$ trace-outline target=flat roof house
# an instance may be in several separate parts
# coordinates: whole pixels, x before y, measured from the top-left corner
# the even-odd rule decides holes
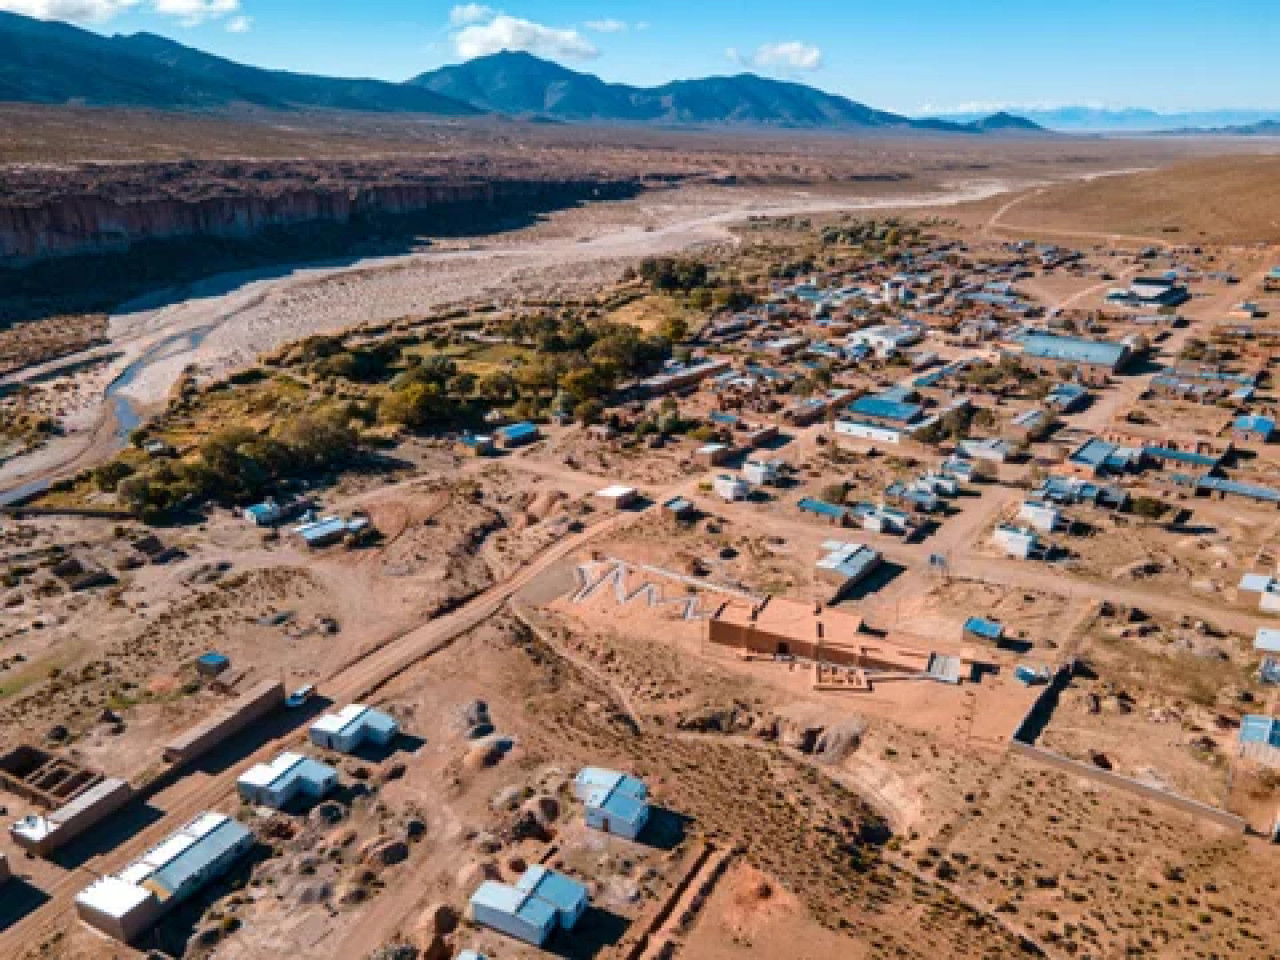
[[[254,836],[245,826],[221,813],[207,812],[196,818],[116,874],[102,876],[76,896],[77,913],[84,922],[122,942],[129,942],[153,925],[166,910],[188,898],[211,880],[224,873],[254,845]]]
[[[816,563],[816,574],[819,579],[834,585],[841,589],[851,587],[864,580],[879,567],[882,557],[878,551],[866,545],[854,543],[838,543],[833,541],[822,544],[825,552]]]
[[[362,744],[370,743],[385,747],[399,735],[399,725],[390,715],[370,707],[353,703],[335,714],[330,714],[320,717],[309,729],[309,736],[312,742],[322,748],[350,754],[359,749]]]
[[[712,487],[716,495],[726,502],[732,502],[746,500],[750,493],[750,487],[746,481],[730,474],[719,474],[713,478]]]
[[[1023,502],[1019,510],[1018,521],[1030,528],[1043,533],[1052,533],[1057,529],[1062,519],[1061,514],[1057,508],[1048,503],[1032,500],[1028,500]]]
[[[634,840],[639,836],[649,818],[646,784],[636,778],[616,771],[600,768],[588,767],[579,772],[573,784],[575,796],[585,804],[584,821],[592,828]]]
[[[255,765],[237,779],[237,789],[246,803],[278,809],[282,809],[299,796],[311,799],[320,799],[337,785],[338,775],[334,768],[311,758],[287,751],[278,757],[272,763]]]
[[[15,843],[25,851],[40,856],[47,855],[100,822],[124,806],[132,796],[132,787],[126,780],[111,778],[102,781],[47,816],[31,815],[20,819],[10,827],[10,833]]]
[[[1037,534],[1031,530],[1002,525],[996,528],[993,535],[993,542],[1005,552],[1008,556],[1020,559],[1028,559],[1041,549]]]

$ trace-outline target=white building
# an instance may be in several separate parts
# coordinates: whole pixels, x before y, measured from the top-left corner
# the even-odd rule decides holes
[[[1265,574],[1248,573],[1243,576],[1238,586],[1238,591],[1242,593],[1253,592],[1259,595],[1259,610],[1270,613],[1280,613],[1280,581]]]
[[[893,445],[898,445],[902,443],[906,435],[903,430],[897,428],[877,425],[862,421],[839,419],[834,422],[833,428],[835,433],[842,436],[884,444]]]
[[[882,325],[855,331],[849,335],[848,342],[852,345],[862,345],[874,350],[879,356],[890,356],[910,346],[920,343],[923,339],[923,333],[916,328],[892,325]]]
[[[337,785],[338,775],[335,769],[314,759],[286,751],[269,764],[257,764],[236,780],[239,793],[246,803],[280,809],[299,797],[314,800],[320,799]]]
[[[385,746],[391,743],[400,732],[398,723],[388,714],[360,704],[351,704],[337,713],[322,716],[308,729],[311,742],[322,748],[349,754],[353,753],[366,743]]]
[[[122,942],[129,942],[151,926],[168,909],[189,897],[211,880],[222,874],[255,843],[253,834],[238,822],[220,813],[210,812],[202,814],[118,873],[100,877],[76,897],[77,913],[83,921]]]
[[[748,499],[750,491],[749,485],[742,478],[727,474],[718,474],[713,480],[713,492],[726,502],[734,502]]]
[[[777,484],[779,476],[778,466],[775,462],[750,459],[744,463],[742,473],[747,482],[756,486],[772,486]]]
[[[1062,518],[1059,510],[1049,504],[1040,501],[1028,500],[1021,505],[1018,516],[1019,522],[1041,533],[1053,533],[1058,527]]]
[[[992,541],[1009,556],[1025,560],[1041,550],[1037,534],[1031,530],[1007,526],[998,526],[994,532]]]
[[[590,767],[579,772],[574,781],[574,794],[585,806],[585,822],[592,828],[634,840],[639,836],[648,821],[650,810],[647,801],[647,786],[637,778],[612,770]]]
[[[623,485],[612,485],[598,491],[595,495],[596,499],[602,502],[608,509],[617,510],[625,510],[634,504],[638,498],[638,492],[635,487]]]

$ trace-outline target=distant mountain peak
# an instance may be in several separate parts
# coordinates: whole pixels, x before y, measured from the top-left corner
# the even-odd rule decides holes
[[[964,130],[963,126],[934,121],[919,121],[876,109],[799,83],[779,80],[750,73],[678,80],[651,89],[607,82],[591,74],[578,72],[535,56],[505,51],[421,74],[408,83],[460,100],[485,111],[550,118],[561,121],[630,124],[718,126],[845,130]]]

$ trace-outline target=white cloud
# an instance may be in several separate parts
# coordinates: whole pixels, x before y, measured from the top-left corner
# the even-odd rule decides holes
[[[221,19],[237,12],[240,8],[239,0],[152,0],[154,9],[158,14],[176,17],[183,26],[190,27],[197,26],[209,20]]]
[[[62,20],[77,23],[97,23],[109,20],[128,8],[136,5],[140,0],[0,0],[0,10],[48,20]]]
[[[726,53],[729,58],[740,65],[763,71],[781,73],[811,72],[820,69],[822,65],[822,51],[816,46],[795,41],[762,45],[751,55],[745,55],[731,47]]]
[[[626,32],[633,27],[625,21],[609,18],[605,19],[587,21],[584,26],[593,32],[605,34],[622,33]]]
[[[249,16],[241,15],[234,17],[227,22],[226,27],[227,32],[238,34],[248,33],[252,30],[254,19]]]
[[[0,0],[0,10],[51,20],[59,20],[84,24],[105,22],[132,8],[145,7],[162,16],[176,17],[183,26],[195,26],[210,20],[218,20],[236,13],[240,10],[240,0]]]
[[[497,15],[497,11],[490,7],[477,3],[459,4],[451,9],[449,18],[451,26],[460,27],[471,24],[488,22]]]
[[[497,14],[487,21],[467,25],[452,36],[457,55],[467,59],[493,54],[504,50],[523,51],[554,59],[573,60],[588,60],[599,56],[599,50],[574,29],[555,28],[503,14]]]

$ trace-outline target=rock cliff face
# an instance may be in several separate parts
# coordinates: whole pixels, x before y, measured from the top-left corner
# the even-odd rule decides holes
[[[524,167],[466,156],[414,162],[181,163],[59,169],[31,167],[4,171],[0,205],[0,322],[71,310],[108,310],[121,300],[150,290],[224,271],[284,262],[403,251],[416,237],[486,232],[523,223],[533,216],[586,201],[623,198],[641,189],[637,180],[578,171],[564,175],[536,163]]]
[[[599,192],[617,193],[620,183],[544,175],[481,177],[472,175],[450,176],[398,169],[299,166],[273,167],[158,165],[117,171],[88,168],[78,176],[52,175],[43,181],[37,170],[6,178],[5,196],[0,199],[0,264],[12,267],[60,256],[127,251],[141,241],[196,237],[247,240],[271,228],[289,228],[311,223],[367,226],[435,210],[457,217],[578,201]]]

